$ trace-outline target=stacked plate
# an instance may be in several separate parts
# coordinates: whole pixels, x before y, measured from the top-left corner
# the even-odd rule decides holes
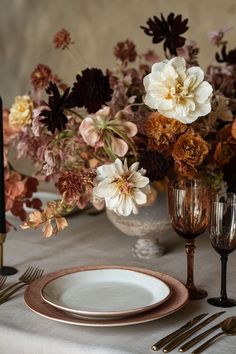
[[[163,317],[180,309],[187,301],[188,297],[188,293],[184,285],[169,275],[145,269],[141,269],[132,267],[110,266],[88,266],[62,270],[46,275],[32,284],[26,289],[25,296],[26,304],[34,311],[43,316],[54,320],[77,325],[92,326],[117,326],[134,324],[146,322]]]

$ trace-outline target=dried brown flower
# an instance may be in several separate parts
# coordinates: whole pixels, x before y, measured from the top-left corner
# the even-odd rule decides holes
[[[43,64],[38,64],[36,68],[33,71],[31,75],[31,80],[32,86],[36,89],[40,89],[47,87],[49,83],[52,78],[52,73],[51,69],[47,66]]]
[[[202,139],[202,137],[192,129],[190,129],[178,138],[174,145],[172,156],[176,162],[182,162],[193,167],[201,164],[207,155],[209,151],[209,147],[206,141]]]
[[[148,142],[150,150],[158,150],[164,152],[170,151],[179,134],[181,134],[185,132],[188,126],[174,119],[169,118],[165,117],[157,112],[153,112],[149,117],[146,123],[145,127],[148,138]]]
[[[219,142],[220,143],[217,143],[214,153],[214,159],[218,165],[222,166],[229,163],[231,159],[234,155],[234,152],[230,146],[230,145]]]
[[[78,171],[63,171],[60,176],[57,185],[59,191],[63,196],[64,200],[69,204],[76,203],[80,199],[81,195],[88,191],[92,189],[93,185],[93,179],[95,178],[96,174],[94,171],[82,169]]]
[[[231,132],[232,136],[236,141],[236,118],[235,118],[231,126]]]
[[[136,59],[137,55],[136,48],[134,43],[128,39],[122,42],[118,42],[114,48],[114,53],[115,57],[119,59],[123,62],[127,61],[128,62],[134,62]]]
[[[69,47],[69,45],[73,44],[74,42],[72,41],[70,33],[67,30],[63,29],[61,30],[55,34],[53,41],[54,44],[56,49],[61,49],[63,50]]]
[[[198,175],[198,173],[196,169],[192,166],[187,164],[182,161],[178,161],[175,163],[175,167],[178,172],[179,173],[183,176],[188,178],[191,179],[196,178]]]

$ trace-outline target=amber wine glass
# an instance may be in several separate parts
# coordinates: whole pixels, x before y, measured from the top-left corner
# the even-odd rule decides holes
[[[195,287],[193,274],[194,266],[195,238],[204,233],[208,226],[209,220],[209,206],[210,202],[209,193],[209,189],[204,181],[196,179],[190,180],[184,180],[171,181],[168,190],[168,205],[170,218],[172,226],[176,233],[185,239],[186,243],[185,247],[187,256],[187,279],[186,286],[189,292],[189,296],[190,300],[196,300],[201,299],[207,296],[207,291]]]
[[[212,201],[211,210],[209,232],[210,230],[210,240],[212,245],[216,251],[220,254],[221,258],[221,290],[220,297],[211,298],[206,301],[212,305],[220,307],[232,307],[236,306],[236,301],[233,299],[229,299],[227,295],[227,265],[228,255],[236,249],[236,194],[231,193],[220,196],[222,197],[216,196],[215,200]]]

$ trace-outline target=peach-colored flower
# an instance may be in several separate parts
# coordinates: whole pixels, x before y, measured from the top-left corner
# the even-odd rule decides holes
[[[145,127],[147,135],[149,139],[149,148],[152,150],[164,151],[166,152],[170,150],[173,144],[176,140],[179,134],[181,134],[186,131],[187,125],[176,120],[168,118],[164,116],[157,112],[153,112],[149,117],[146,123]]]
[[[221,166],[222,166],[228,163],[234,155],[234,152],[230,145],[219,142],[218,142],[215,149],[214,154],[214,160]]]
[[[96,113],[89,116],[84,119],[81,124],[79,130],[86,144],[95,148],[95,150],[102,147],[110,149],[114,155],[123,156],[127,153],[128,149],[128,144],[131,138],[136,135],[137,131],[137,127],[134,123],[121,120],[117,117],[111,118],[110,113],[110,107],[105,107]]]
[[[36,210],[35,211],[30,213],[28,217],[28,220],[22,225],[21,226],[22,229],[37,228],[42,226],[42,230],[44,235],[44,237],[48,238],[49,237],[56,234],[63,229],[68,226],[68,224],[65,218],[60,216],[62,202],[61,201],[58,201],[54,202],[49,202],[43,212]],[[53,221],[54,225],[53,227],[52,223]]]
[[[14,171],[8,171],[5,182],[5,186],[6,206],[6,210],[10,210],[11,209],[16,198],[23,194],[25,189],[25,185],[21,178],[20,174]]]
[[[176,162],[180,161],[184,163],[193,167],[201,164],[209,152],[209,148],[207,142],[203,140],[201,136],[193,130],[189,128],[189,130],[178,138],[174,145],[173,151],[172,155]]]
[[[9,117],[10,111],[6,109],[4,109],[3,112],[3,122],[4,140],[4,144],[7,145],[10,141],[10,140],[14,139],[14,136],[19,132],[19,128],[16,127],[9,124]]]

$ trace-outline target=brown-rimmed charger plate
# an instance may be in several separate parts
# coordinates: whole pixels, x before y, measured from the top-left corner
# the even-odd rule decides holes
[[[80,266],[61,270],[47,274],[27,287],[24,298],[27,305],[31,310],[42,316],[55,321],[76,325],[98,327],[110,327],[131,325],[143,323],[155,320],[169,315],[175,312],[184,306],[188,300],[188,292],[185,286],[181,282],[169,275],[146,269],[124,266]],[[45,302],[41,296],[41,292],[45,285],[52,280],[67,274],[89,270],[94,270],[97,269],[119,269],[132,270],[153,276],[165,282],[172,289],[172,295],[165,303],[153,309],[143,313],[119,319],[90,319],[79,317],[67,312],[60,310]]]

